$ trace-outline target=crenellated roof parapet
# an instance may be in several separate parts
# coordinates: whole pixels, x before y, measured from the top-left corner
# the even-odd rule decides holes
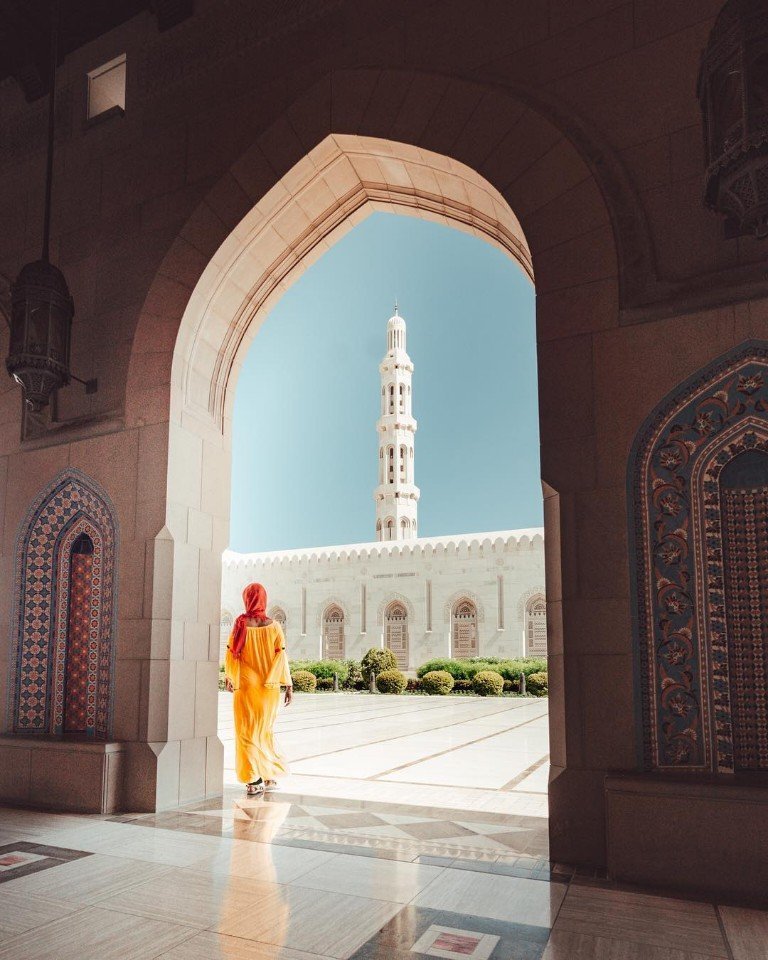
[[[228,570],[247,569],[253,567],[298,567],[308,563],[319,565],[346,564],[389,557],[393,559],[410,558],[490,556],[544,548],[544,529],[540,527],[472,534],[419,538],[403,541],[388,541],[251,553],[239,553],[228,550],[223,555],[223,567]]]

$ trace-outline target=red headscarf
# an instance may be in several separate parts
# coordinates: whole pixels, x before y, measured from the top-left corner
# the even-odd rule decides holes
[[[265,588],[261,584],[251,583],[243,590],[243,600],[246,612],[237,617],[234,624],[230,650],[235,658],[239,658],[245,643],[247,625],[246,620],[251,619],[262,621],[267,619],[266,610],[267,596]]]

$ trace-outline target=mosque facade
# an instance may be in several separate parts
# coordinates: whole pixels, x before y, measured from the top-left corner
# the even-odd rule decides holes
[[[415,482],[415,438],[417,426],[412,403],[413,362],[407,352],[407,325],[397,309],[387,323],[387,351],[379,367],[381,402],[378,430],[378,480],[375,490],[375,540],[366,543],[244,554],[226,551],[223,564],[221,631],[222,655],[234,617],[240,612],[242,589],[253,580],[265,584],[270,598],[269,615],[282,623],[293,659],[359,659],[370,647],[387,647],[395,653],[400,668],[409,672],[433,657],[493,657],[547,656],[543,527],[435,537],[418,537],[418,504],[420,492]]]

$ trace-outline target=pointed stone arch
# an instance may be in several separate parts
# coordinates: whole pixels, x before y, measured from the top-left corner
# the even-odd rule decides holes
[[[115,573],[118,547],[118,527],[113,503],[100,485],[76,469],[64,470],[38,494],[22,523],[17,537],[12,628],[10,727],[15,734],[61,736],[70,732],[97,740],[107,740],[111,734],[117,614]]]
[[[768,509],[768,492],[756,491],[742,524],[730,529],[720,480],[734,460],[750,451],[768,453],[768,341],[749,341],[711,363],[673,391],[656,407],[636,436],[628,473],[636,681],[642,717],[638,732],[644,766],[650,769],[683,772],[730,772],[745,763],[734,748],[734,708],[748,699],[764,703],[768,663],[768,625],[760,619],[727,620],[726,610],[760,608],[760,597],[768,598],[767,564],[762,563],[761,511]],[[746,695],[734,676],[733,651],[738,644],[743,658],[752,659],[757,687]],[[750,740],[765,742],[768,735],[768,708],[750,712]],[[754,569],[734,578],[734,556],[743,558],[755,556]],[[768,749],[759,763],[768,769]],[[751,525],[753,541],[742,540]]]

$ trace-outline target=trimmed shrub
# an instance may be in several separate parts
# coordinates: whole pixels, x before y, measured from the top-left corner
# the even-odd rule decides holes
[[[538,658],[502,659],[494,657],[478,657],[468,659],[436,658],[428,661],[417,669],[417,674],[420,678],[432,671],[444,671],[450,673],[454,680],[472,680],[477,673],[489,670],[500,673],[504,679],[519,683],[519,674],[524,673],[528,676],[533,673],[547,671],[546,658]]]
[[[453,689],[454,683],[454,679],[450,673],[446,671],[437,670],[428,672],[421,678],[422,682],[422,689],[427,693],[434,695],[447,695]]]
[[[291,670],[303,670],[312,673],[318,680],[322,678],[332,679],[335,672],[338,674],[340,686],[347,680],[349,669],[349,661],[328,659],[323,660],[311,661],[292,661],[290,665]]]
[[[371,672],[374,672],[377,677],[383,672],[397,669],[397,661],[393,652],[388,649],[370,648],[361,661],[361,672],[366,685],[370,683]]]
[[[347,689],[360,689],[364,687],[364,681],[362,675],[360,662],[354,660],[343,661],[347,670],[346,679],[342,682],[341,676],[339,677],[340,685]],[[361,687],[356,687],[359,682]]]
[[[316,689],[324,691],[333,690],[333,679],[326,677],[320,677],[322,678],[317,678]]]
[[[501,674],[495,671],[481,671],[476,674],[473,680],[473,688],[478,695],[482,696],[500,696],[503,691],[504,680]]]
[[[465,679],[459,679],[454,681],[453,692],[468,692],[472,690],[472,681]]]
[[[455,679],[466,679],[465,672],[465,661],[449,658],[436,658],[428,661],[417,669],[417,676],[423,678],[427,673],[434,672],[447,672]]]
[[[407,678],[406,691],[409,692],[417,692],[422,690],[422,682],[420,678]]]
[[[301,692],[314,692],[317,685],[317,680],[313,673],[299,669],[292,672],[293,690]]]
[[[546,671],[541,671],[527,675],[527,691],[536,696],[548,696],[548,675]]]
[[[407,680],[404,674],[397,669],[383,671],[376,677],[376,685],[379,692],[385,694],[400,694],[406,689]]]
[[[508,692],[517,691],[517,685],[512,681],[503,678],[503,691]]]

